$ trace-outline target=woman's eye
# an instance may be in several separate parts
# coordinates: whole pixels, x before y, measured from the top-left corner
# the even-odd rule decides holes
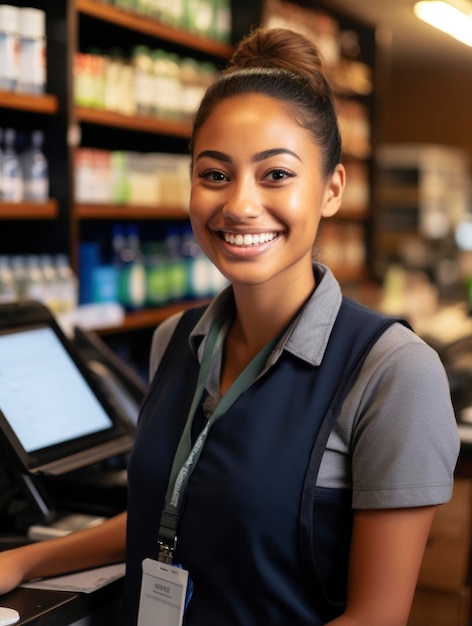
[[[279,181],[283,180],[287,178],[293,177],[292,173],[285,170],[279,169],[278,169],[270,171],[267,175],[266,178],[271,181]]]
[[[228,180],[227,176],[223,173],[219,171],[215,170],[209,170],[203,172],[199,174],[199,177],[207,180],[213,182],[224,182]]]

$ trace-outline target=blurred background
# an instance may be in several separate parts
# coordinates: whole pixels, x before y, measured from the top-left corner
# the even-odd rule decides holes
[[[235,43],[256,25],[285,26],[304,33],[319,45],[336,98],[348,184],[340,214],[322,223],[314,255],[331,267],[346,294],[387,313],[406,317],[418,333],[437,349],[447,369],[463,447],[452,506],[443,507],[430,537],[410,626],[468,626],[470,613],[469,565],[471,501],[469,446],[472,442],[472,121],[472,2],[468,0],[292,0],[12,0],[0,8],[0,305],[35,299],[45,305],[111,393],[135,414],[148,383],[148,362],[152,334],[157,325],[177,311],[210,300],[226,283],[199,249],[188,222],[189,163],[188,148],[192,116],[205,89],[231,56]]]

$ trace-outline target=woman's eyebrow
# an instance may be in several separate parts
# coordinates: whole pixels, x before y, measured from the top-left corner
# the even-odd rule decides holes
[[[213,150],[204,150],[198,154],[195,160],[197,161],[202,158],[205,157],[213,158],[222,161],[229,163],[232,163],[232,160],[230,156],[226,154],[219,151]]]
[[[294,152],[285,148],[274,148],[266,150],[257,153],[252,156],[251,162],[256,163],[280,154],[289,154],[301,161],[300,157]],[[204,157],[214,158],[214,159],[229,163],[233,162],[231,157],[227,154],[216,150],[204,150],[198,154],[195,160],[197,161]]]
[[[274,148],[272,149],[265,150],[255,154],[251,159],[252,162],[259,162],[266,159],[276,156],[280,154],[289,154],[301,161],[300,157],[294,152],[288,149],[284,148]]]

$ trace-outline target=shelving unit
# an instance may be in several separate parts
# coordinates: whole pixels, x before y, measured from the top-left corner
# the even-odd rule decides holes
[[[136,221],[151,229],[162,223],[184,222],[189,218],[185,208],[168,204],[154,207],[138,205],[105,204],[92,202],[78,203],[74,201],[74,159],[76,150],[82,146],[100,149],[185,153],[191,132],[191,122],[177,119],[161,119],[149,116],[129,115],[76,105],[74,99],[74,53],[95,46],[105,49],[123,45],[129,48],[142,43],[224,66],[233,49],[232,45],[211,40],[97,0],[59,0],[47,4],[47,41],[48,93],[38,97],[0,91],[0,109],[3,117],[1,125],[30,129],[39,125],[46,134],[46,155],[49,161],[51,198],[47,203],[37,205],[30,203],[10,204],[0,203],[0,222],[3,253],[67,253],[77,271],[79,244],[85,233],[89,236],[96,232],[98,238],[116,222]],[[374,101],[372,89],[362,93],[347,84],[343,72],[333,75],[333,84],[340,101],[355,101],[366,108],[369,127],[369,153],[360,154],[347,149],[344,155],[345,163],[365,168],[368,181],[364,204],[346,202],[337,219],[323,225],[328,241],[331,228],[337,237],[350,228],[361,230],[364,243],[369,240],[371,218],[373,209],[371,189],[375,182],[372,154],[375,141],[374,122]],[[296,6],[322,10],[338,22],[340,29],[357,33],[363,61],[373,74],[375,63],[375,29],[333,11],[325,3],[299,0]],[[269,2],[243,0],[233,7],[233,42],[237,41],[255,25],[261,22]],[[127,315],[125,324],[115,332],[130,332],[155,326],[175,311],[192,303],[177,303],[154,310],[138,311]],[[362,264],[334,263],[334,270],[340,281],[358,281],[368,277],[370,247],[367,243]],[[14,5],[43,7],[41,0],[11,0]]]
[[[54,67],[54,71],[49,71],[46,94],[31,94],[0,91],[1,128],[11,127],[22,131],[43,130],[47,145],[45,149],[50,165],[50,199],[44,203],[23,202],[16,204],[0,201],[0,249],[2,254],[68,252],[69,248],[68,234],[67,171],[67,121],[65,92],[67,80],[65,61],[66,52],[64,26],[66,14],[66,2],[53,3],[48,12],[46,30],[48,43],[46,64],[48,68]],[[43,3],[37,0],[17,0],[10,4],[43,9]]]
[[[153,328],[170,316],[182,310],[195,306],[197,304],[194,300],[185,302],[168,305],[163,307],[132,312],[127,315],[119,332],[126,332],[133,331],[145,328]],[[115,334],[117,332],[113,329],[107,328],[96,329],[100,334],[105,335]],[[208,303],[210,300],[204,299],[197,302],[202,305]]]
[[[4,202],[0,202],[0,220],[32,219],[41,220],[50,220],[58,218],[58,204],[56,200],[52,199],[44,203],[23,202],[19,203]]]
[[[52,115],[57,113],[59,106],[57,97],[50,94],[44,94],[32,95],[9,92],[0,90],[0,109],[7,109],[20,110],[28,112],[34,112],[46,115]]]
[[[116,219],[132,220],[136,219],[143,220],[184,220],[188,218],[188,214],[182,207],[174,206],[165,206],[153,207],[133,205],[134,206],[112,205],[105,205],[75,204],[76,218],[83,220],[118,220]]]
[[[167,47],[184,55],[214,61],[224,65],[232,50],[231,46],[162,24],[152,19],[148,19],[116,7],[91,0],[76,0],[75,13],[70,16],[75,38],[75,51],[80,51],[83,46],[89,47],[93,44],[102,46],[102,36],[95,43],[93,33],[97,32],[97,24],[101,35],[107,30],[106,40],[109,47],[120,45],[123,36],[128,47],[144,42],[153,47]],[[73,103],[70,116],[75,128],[75,133],[81,140],[81,145],[93,148],[108,148],[113,141],[113,149],[184,153],[191,134],[191,125],[188,121],[176,119],[160,119],[156,117],[137,115],[124,115],[116,112],[80,106]],[[71,212],[73,216],[72,236],[76,243],[75,250],[85,231],[89,233],[97,229],[110,231],[115,222],[138,222],[148,229],[160,222],[184,222],[189,219],[186,208],[175,205],[143,206],[134,203],[127,205],[87,203],[77,203],[72,201]],[[152,328],[174,312],[195,303],[175,303],[155,309],[147,309],[127,314],[124,324],[116,332],[123,334],[141,329]],[[70,160],[73,164],[76,145],[71,145]],[[103,328],[102,334],[111,334]],[[111,139],[110,132],[115,134]]]
[[[96,0],[76,0],[75,4],[77,12],[100,20],[106,24],[113,24],[144,35],[148,35],[153,38],[180,45],[190,50],[199,51],[217,57],[226,58],[230,56],[232,52],[231,46],[199,36],[195,34],[166,25],[162,24],[157,21],[111,5],[102,3]]]
[[[59,102],[56,96],[49,94],[34,95],[14,93],[0,90],[0,108],[3,112],[3,119],[8,119],[9,115],[21,112],[38,114],[47,116],[51,116],[57,114],[59,109]],[[52,199],[45,203],[34,203],[30,202],[14,203],[0,202],[0,220],[33,219],[50,220],[58,218],[58,202]]]
[[[107,126],[119,129],[139,132],[141,133],[162,135],[187,139],[190,137],[191,129],[190,124],[184,122],[163,120],[145,116],[127,116],[112,112],[77,106],[75,109],[75,117],[77,122],[91,124],[98,126]]]
[[[440,288],[449,280],[454,283],[453,269],[456,253],[455,230],[468,214],[469,191],[468,159],[464,151],[448,146],[428,144],[383,145],[379,152],[379,211],[376,217],[375,239],[377,273],[384,274],[390,263],[399,263],[412,270],[426,272]]]

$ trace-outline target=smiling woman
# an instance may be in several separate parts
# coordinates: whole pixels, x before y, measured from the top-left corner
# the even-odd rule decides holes
[[[322,152],[310,133],[288,114],[286,104],[262,93],[250,93],[226,98],[214,106],[212,113],[200,126],[193,143],[194,157],[190,205],[190,217],[196,238],[206,254],[232,283],[235,297],[244,300],[248,289],[264,284],[265,299],[272,301],[271,292],[276,297],[285,289],[286,299],[279,306],[280,321],[273,314],[274,327],[267,323],[258,331],[261,341],[266,342],[278,331],[277,326],[289,320],[313,291],[312,249],[321,216],[333,215],[340,205],[344,183],[344,168],[339,163],[325,179],[321,173]]]
[[[141,412],[129,469],[125,602],[127,626],[222,626],[335,626],[405,626],[435,506],[450,499],[459,443],[445,372],[436,353],[403,324],[375,313],[344,297],[330,269],[311,260],[320,218],[333,216],[339,208],[345,184],[345,169],[340,162],[341,144],[332,95],[326,80],[317,48],[301,35],[282,29],[258,29],[241,42],[229,67],[208,90],[197,113],[192,140],[190,218],[198,243],[231,284],[205,309],[195,309],[166,320],[155,331],[151,355],[152,382]],[[114,559],[124,550],[124,516],[77,536],[0,555],[0,589],[6,590],[24,578],[58,569],[61,562],[71,568]],[[156,577],[169,589],[179,589],[179,595],[160,597],[153,590]]]

